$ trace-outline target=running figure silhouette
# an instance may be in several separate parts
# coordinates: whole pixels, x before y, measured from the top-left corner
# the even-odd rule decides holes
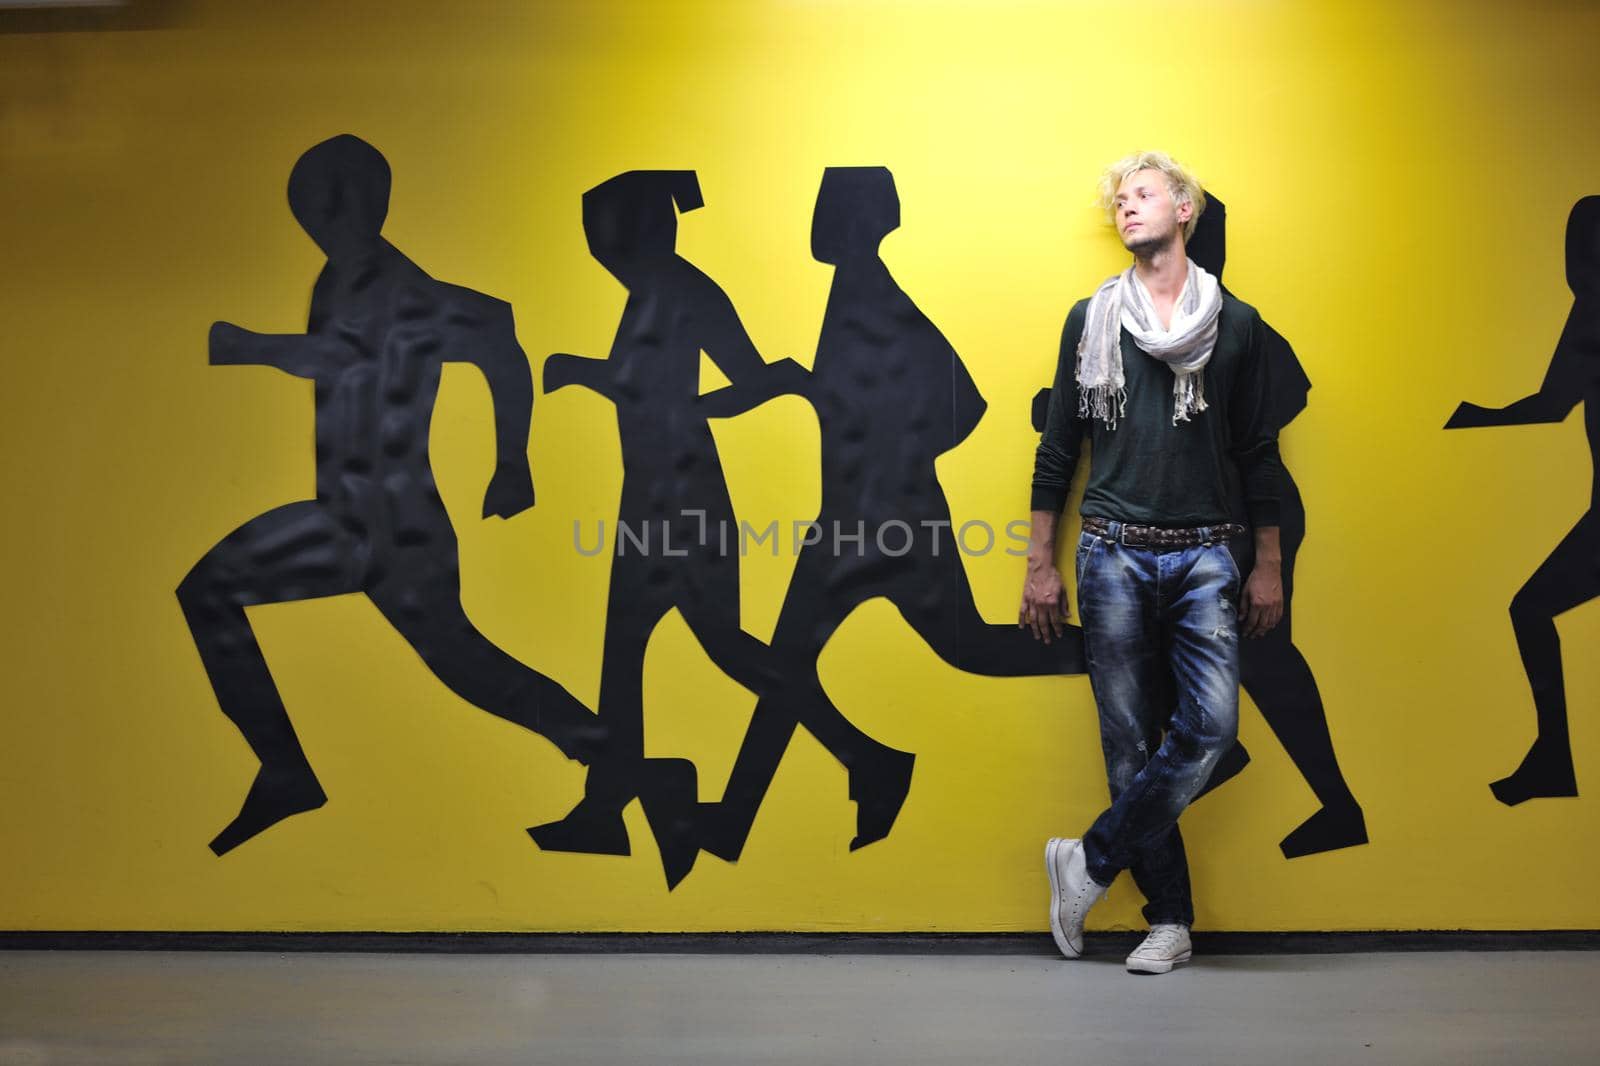
[[[990,623],[979,614],[965,570],[934,460],[966,440],[986,410],[985,402],[955,349],[894,279],[878,250],[883,239],[900,226],[900,205],[892,174],[884,167],[826,168],[816,201],[812,234],[813,258],[835,267],[807,393],[817,412],[821,434],[822,502],[817,522],[824,535],[802,548],[772,641],[788,677],[787,692],[803,698],[758,703],[720,805],[705,814],[705,849],[729,861],[738,857],[797,725],[803,725],[846,767],[858,814],[853,850],[888,835],[910,789],[913,755],[877,743],[848,722],[824,693],[817,671],[818,657],[835,631],[856,607],[875,597],[887,598],[936,654],[957,669],[988,676],[1036,676],[1084,672],[1081,632],[1075,625],[1047,645],[1011,622]]]
[[[1279,842],[1286,859],[1368,843],[1364,814],[1344,778],[1331,739],[1326,711],[1313,671],[1293,639],[1294,577],[1296,560],[1307,531],[1306,510],[1298,487],[1284,462],[1280,502],[1280,535],[1284,608],[1280,624],[1261,637],[1240,642],[1240,685],[1248,694],[1322,806]],[[1268,418],[1281,431],[1305,409],[1311,383],[1288,340],[1263,320],[1265,370],[1268,381]],[[1222,281],[1226,255],[1226,206],[1208,191],[1208,202],[1189,247],[1190,257]],[[1243,766],[1249,755],[1238,743],[1222,759],[1207,786],[1208,791]],[[1254,538],[1247,534],[1229,544],[1242,573],[1254,567]],[[1235,485],[1232,505],[1236,519],[1247,525],[1243,494]]]
[[[770,648],[740,626],[739,543],[735,518],[708,418],[731,415],[804,386],[805,370],[790,359],[767,364],[757,352],[728,297],[714,281],[676,252],[677,212],[697,209],[704,203],[693,171],[631,171],[613,177],[583,195],[583,224],[592,256],[628,290],[627,299],[610,353],[603,360],[560,353],[549,356],[543,369],[546,392],[583,385],[616,405],[624,474],[606,616],[599,713],[615,743],[606,760],[591,767],[582,801],[563,819],[528,830],[544,850],[628,855],[631,844],[620,812],[637,794],[660,850],[669,888],[686,876],[700,852],[696,770],[688,760],[644,757],[643,663],[650,634],[667,613],[676,607],[716,667],[764,699],[782,699],[784,678]],[[731,386],[701,397],[699,383],[702,350],[728,378]]]
[[[498,458],[481,513],[509,518],[535,503],[527,453],[533,394],[528,364],[516,338],[509,304],[430,277],[381,236],[390,190],[390,169],[382,154],[361,139],[345,134],[317,144],[301,156],[290,175],[288,197],[294,216],[328,258],[313,290],[306,333],[264,336],[219,321],[210,331],[212,365],[267,365],[315,382],[316,497],[276,508],[238,527],[194,565],[176,592],[223,713],[236,725],[262,765],[237,816],[210,844],[222,854],[291,815],[320,807],[327,799],[299,741],[245,613],[245,607],[363,591],[448,688],[477,707],[543,735],[568,756],[588,763],[605,750],[605,731],[591,713],[558,684],[511,657],[477,631],[461,606],[456,538],[434,482],[428,455],[429,426],[444,361],[468,361],[483,370],[493,397]]]
[[[1579,402],[1585,404],[1585,427],[1593,464],[1590,508],[1510,601],[1510,616],[1535,706],[1538,733],[1525,757],[1511,774],[1490,784],[1499,801],[1511,806],[1533,798],[1577,796],[1578,792],[1571,751],[1560,641],[1554,618],[1600,595],[1600,443],[1600,195],[1580,198],[1570,213],[1566,233],[1566,275],[1575,300],[1539,391],[1501,408],[1488,408],[1462,402],[1445,425],[1445,429],[1560,423]]]

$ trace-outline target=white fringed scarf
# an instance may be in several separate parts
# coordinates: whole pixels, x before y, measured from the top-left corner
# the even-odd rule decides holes
[[[1091,298],[1077,352],[1076,379],[1079,387],[1079,417],[1100,419],[1113,430],[1125,411],[1126,392],[1119,333],[1125,326],[1143,351],[1168,364],[1175,374],[1173,424],[1206,410],[1202,373],[1212,354],[1218,333],[1221,292],[1217,279],[1189,259],[1187,278],[1174,307],[1170,329],[1163,329],[1149,294],[1132,267],[1104,282]]]

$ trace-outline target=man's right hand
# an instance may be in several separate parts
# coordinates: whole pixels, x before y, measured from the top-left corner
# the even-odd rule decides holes
[[[1035,564],[1030,560],[1019,613],[1019,626],[1030,629],[1037,639],[1049,644],[1053,638],[1062,638],[1069,619],[1067,599],[1060,573],[1052,563]]]

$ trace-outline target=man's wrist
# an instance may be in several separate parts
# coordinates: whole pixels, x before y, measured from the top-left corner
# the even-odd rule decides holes
[[[1281,571],[1282,559],[1279,527],[1275,524],[1268,526],[1257,526],[1254,532],[1255,566],[1273,572]]]

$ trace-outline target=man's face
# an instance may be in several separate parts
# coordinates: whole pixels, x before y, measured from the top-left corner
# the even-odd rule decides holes
[[[1116,227],[1125,247],[1137,256],[1145,257],[1171,245],[1178,239],[1182,226],[1192,214],[1192,204],[1175,205],[1166,176],[1158,170],[1144,169],[1128,175],[1117,190],[1114,202]]]

